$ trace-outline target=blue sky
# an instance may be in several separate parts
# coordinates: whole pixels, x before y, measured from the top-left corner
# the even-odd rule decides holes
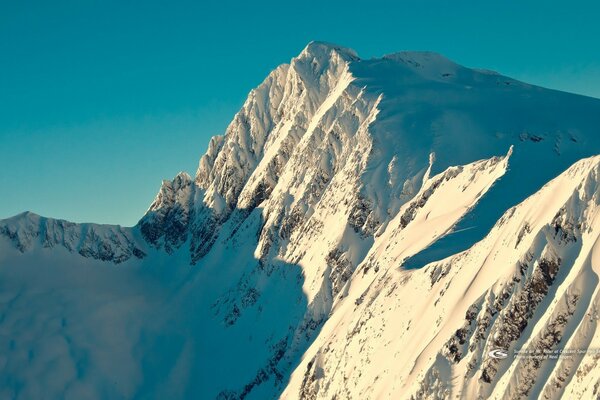
[[[600,98],[600,3],[592,1],[571,1],[555,8],[546,1],[375,1],[262,1],[148,1],[144,2],[76,0],[50,2],[0,1],[0,219],[27,210],[48,216],[73,220],[134,225],[152,201],[163,179],[171,178],[182,169],[193,174],[211,135],[222,133],[250,89],[260,83],[270,70],[299,53],[309,40],[323,40],[354,48],[364,59],[402,50],[434,50],[466,66],[486,68],[539,85]]]

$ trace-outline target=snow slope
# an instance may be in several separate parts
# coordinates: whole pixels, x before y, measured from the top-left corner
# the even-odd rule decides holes
[[[597,393],[600,377],[596,368],[597,354],[537,362],[528,358],[496,360],[487,355],[493,349],[544,351],[596,348],[598,339],[597,321],[600,209],[600,155],[577,163],[522,203],[508,210],[483,240],[466,251],[417,270],[398,269],[397,258],[382,257],[379,248],[390,243],[383,235],[381,246],[375,246],[349,286],[347,296],[340,302],[292,376],[283,398],[419,398],[436,399],[459,398],[593,398]],[[388,252],[400,258],[412,243],[408,232]]]
[[[24,214],[0,222],[0,345],[2,351],[0,388],[7,397],[90,398],[205,398],[210,399],[327,398],[488,398],[591,396],[598,378],[591,355],[534,365],[525,359],[496,361],[486,356],[489,349],[557,348],[557,337],[572,347],[592,347],[596,324],[585,315],[594,310],[597,286],[598,158],[581,159],[600,153],[600,100],[535,87],[497,74],[466,68],[431,52],[404,52],[364,61],[353,50],[313,41],[289,64],[280,65],[252,92],[223,135],[212,138],[194,178],[184,172],[163,183],[156,198],[135,228],[78,224]]]

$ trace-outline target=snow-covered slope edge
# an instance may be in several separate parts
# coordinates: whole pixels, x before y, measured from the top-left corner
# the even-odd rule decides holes
[[[312,42],[289,64],[279,66],[252,92],[224,135],[213,137],[194,178],[182,173],[162,187],[157,198],[138,225],[147,242],[169,252],[181,246],[190,247],[192,263],[196,263],[209,252],[223,223],[231,219],[241,222],[254,209],[266,201],[265,215],[271,216],[264,231],[276,231],[287,240],[299,221],[310,218],[317,204],[327,198],[326,191],[334,189],[347,197],[353,223],[364,237],[371,236],[397,214],[400,207],[413,197],[418,190],[431,153],[436,153],[435,174],[451,167],[502,154],[513,144],[512,170],[480,209],[473,210],[473,216],[481,222],[455,236],[458,244],[471,244],[482,238],[507,208],[521,201],[577,160],[600,151],[600,139],[595,133],[600,123],[600,100],[539,88],[496,74],[490,74],[460,66],[438,54],[425,52],[404,52],[369,60],[361,60],[353,50],[326,43]],[[463,249],[453,243],[445,247],[448,254]],[[526,170],[529,179],[519,179]]]
[[[351,281],[347,296],[338,306],[294,373],[283,398],[414,398],[418,399],[477,398],[591,398],[598,395],[597,354],[576,354],[557,360],[541,360],[523,355],[525,350],[538,355],[562,349],[583,350],[598,348],[600,333],[597,328],[598,278],[600,271],[600,155],[578,162],[525,201],[507,211],[483,240],[464,252],[418,270],[403,270],[395,258],[376,257],[359,266],[356,278]],[[506,350],[509,355],[507,359],[494,359],[488,353],[496,349]],[[399,238],[394,247],[401,250],[412,237]],[[517,350],[521,351],[521,358],[514,359]]]
[[[347,287],[357,274],[355,267],[369,250],[374,239],[363,239],[330,205],[330,200],[315,209],[313,218],[302,222],[286,247],[260,254],[260,248],[266,242],[261,232],[268,221],[263,214],[268,207],[252,211],[235,232],[231,233],[229,222],[225,224],[213,247],[179,293],[173,309],[161,325],[186,331],[192,325],[196,333],[187,345],[205,357],[191,362],[196,373],[188,392],[190,396],[225,399],[253,399],[276,398],[298,360],[328,318],[335,314],[336,304],[347,296]],[[409,256],[449,232],[454,224],[472,208],[505,173],[509,160],[508,155],[450,168],[430,178],[428,170],[423,177],[423,183],[413,200],[405,204],[400,210],[399,216],[389,223],[388,231],[419,237],[404,253]],[[438,206],[453,197],[453,204],[442,211]],[[396,237],[385,232],[381,236],[391,243]],[[174,384],[167,379],[160,387],[169,387]],[[193,303],[193,316],[184,311],[190,308]],[[244,363],[239,362],[240,354],[244,354]],[[322,230],[323,225],[332,227]],[[340,207],[342,213],[348,210]]]
[[[84,257],[113,262],[117,264],[133,258],[141,259],[147,255],[143,249],[147,246],[141,238],[136,237],[135,230],[114,225],[103,225],[87,223],[83,224],[78,224],[63,220],[42,217],[30,212],[25,212],[14,217],[0,221],[0,236],[6,239],[22,253],[38,247],[49,249],[56,247],[61,247],[72,253],[77,253]]]
[[[539,88],[509,78],[465,68],[435,53],[405,52],[362,61],[353,50],[314,41],[290,62],[275,69],[249,96],[223,136],[213,137],[194,177],[182,172],[163,184],[148,211],[134,228],[80,225],[25,215],[0,222],[0,296],[0,360],[0,396],[69,398],[170,398],[267,399],[279,397],[306,349],[320,335],[294,376],[286,397],[337,395],[342,398],[444,396],[447,390],[469,399],[471,394],[496,395],[494,390],[520,387],[526,374],[515,374],[518,385],[499,383],[507,374],[499,365],[484,360],[474,366],[475,378],[451,376],[466,364],[462,360],[487,351],[476,346],[468,353],[463,342],[475,325],[464,327],[467,305],[444,294],[446,284],[463,293],[481,292],[478,306],[495,304],[504,281],[471,287],[473,264],[464,265],[466,280],[451,273],[465,254],[472,254],[505,211],[521,202],[576,161],[600,152],[600,100]],[[521,282],[540,290],[554,291],[547,258],[537,247]],[[116,353],[124,356],[123,369],[109,368]],[[478,332],[480,346],[489,346],[487,326]],[[119,349],[106,358],[102,350],[107,342]],[[397,272],[405,267],[418,268],[435,261],[423,271]],[[522,287],[528,302],[540,295]],[[531,227],[525,226],[512,235],[526,237]],[[569,224],[590,223],[587,213]],[[521,385],[533,396],[542,389]],[[388,359],[395,352],[400,354],[399,365]],[[119,268],[93,259],[121,262]],[[482,323],[500,317],[492,310]],[[539,377],[548,376],[548,369],[540,368]],[[592,372],[584,378],[591,382],[597,379]],[[379,357],[387,369],[378,371]],[[135,248],[147,255],[138,260]],[[24,381],[35,391],[22,390]],[[542,300],[533,312],[542,312]]]

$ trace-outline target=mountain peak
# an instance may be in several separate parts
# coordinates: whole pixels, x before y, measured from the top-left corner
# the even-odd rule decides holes
[[[402,51],[388,54],[381,57],[373,57],[374,61],[380,59],[398,61],[419,68],[433,65],[438,66],[451,67],[456,68],[461,66],[442,54],[431,51]],[[344,59],[348,61],[357,61],[361,59],[357,52],[353,49],[328,42],[322,41],[310,41],[298,56],[299,59],[306,58],[329,58],[332,53],[336,53]]]
[[[359,60],[360,58],[355,50],[341,46],[331,43],[320,41],[311,41],[302,51],[298,57],[299,58],[303,58],[307,57],[314,58],[326,58],[331,56],[332,52],[336,53],[346,60]]]
[[[213,137],[193,179],[186,172],[164,181],[152,205],[135,227],[77,224],[26,213],[0,223],[0,330],[17,339],[6,345],[0,389],[15,396],[61,398],[84,392],[93,398],[111,397],[313,399],[384,397],[389,398],[483,398],[498,397],[591,398],[600,378],[594,359],[496,359],[488,356],[491,349],[548,355],[560,349],[598,348],[600,333],[596,325],[600,243],[600,155],[577,164],[555,180],[549,181],[578,160],[600,152],[600,100],[529,86],[504,77],[465,68],[433,52],[403,52],[361,61],[353,50],[322,42],[312,42],[290,63],[278,67],[251,93],[222,136]],[[58,359],[63,380],[44,373]],[[123,268],[104,268],[97,262],[126,263]]]
[[[8,220],[14,220],[33,219],[40,218],[40,215],[37,214],[31,211],[24,211],[12,217],[7,219]]]

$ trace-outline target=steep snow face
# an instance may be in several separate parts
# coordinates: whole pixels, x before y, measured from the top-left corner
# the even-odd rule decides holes
[[[223,225],[211,250],[198,264],[159,323],[159,331],[190,332],[183,346],[186,350],[176,355],[177,363],[184,362],[194,374],[186,382],[187,396],[224,399],[251,398],[259,399],[277,397],[291,371],[308,345],[316,336],[339,302],[346,298],[348,286],[356,272],[356,268],[369,252],[374,240],[372,236],[366,236],[348,222],[352,195],[344,186],[347,181],[332,182],[334,190],[326,190],[309,218],[299,220],[289,236],[281,235],[287,228],[266,211],[281,210],[280,197],[277,185],[270,199],[247,214],[234,214]],[[424,235],[407,250],[407,255],[420,250],[447,232],[489,189],[506,171],[510,157],[504,156],[451,168],[435,176],[423,175],[423,184],[414,199],[401,208],[401,215],[388,224],[388,230],[397,232],[405,228],[408,235]],[[156,382],[159,389],[168,393],[174,382],[170,377]],[[449,197],[454,197],[455,203],[444,212],[435,209]],[[388,240],[387,230],[380,235],[387,244],[396,238],[393,234]],[[203,357],[187,359],[190,350]],[[156,363],[161,364],[169,359],[159,358]],[[242,353],[245,361],[239,361]]]
[[[159,247],[167,243],[171,247],[178,247],[188,239],[194,263],[209,252],[218,235],[219,227],[234,214],[241,219],[269,197],[285,172],[294,177],[285,182],[283,190],[296,190],[294,186],[303,184],[303,191],[314,190],[313,200],[332,178],[334,169],[341,169],[350,150],[346,147],[359,130],[366,136],[366,127],[374,115],[377,98],[365,98],[361,89],[350,85],[352,78],[347,65],[358,57],[350,50],[321,43],[312,43],[288,65],[283,65],[274,70],[260,86],[251,92],[241,111],[236,115],[223,137],[216,137],[211,140],[208,151],[201,159],[194,183],[193,205],[181,207],[184,211],[180,218],[169,210],[176,201],[177,193],[170,193],[172,200],[153,205],[141,222],[142,232],[148,241]],[[187,229],[164,229],[159,215],[172,215]],[[309,160],[315,161],[316,171],[302,167]],[[294,167],[285,167],[294,158]],[[321,189],[310,189],[319,184]],[[180,196],[188,198],[188,193]],[[304,153],[298,148],[307,149]]]
[[[314,41],[288,64],[278,67],[252,92],[223,135],[212,138],[194,177],[183,173],[163,183],[152,205],[134,228],[69,223],[26,214],[0,222],[0,268],[5,295],[0,312],[14,317],[0,320],[0,329],[14,336],[26,332],[20,323],[43,309],[42,317],[20,342],[0,336],[0,347],[8,353],[0,386],[8,396],[39,391],[21,391],[21,384],[60,361],[60,380],[44,375],[40,382],[54,382],[48,397],[204,398],[237,399],[302,398],[446,398],[449,393],[464,398],[509,397],[518,392],[555,396],[582,393],[598,379],[588,358],[556,366],[488,360],[487,351],[496,347],[509,351],[527,346],[556,346],[555,337],[579,338],[573,345],[594,344],[595,325],[586,324],[584,315],[595,297],[598,247],[591,243],[597,223],[597,158],[584,160],[531,198],[524,200],[580,158],[599,153],[600,100],[538,88],[492,73],[465,68],[435,53],[405,52],[362,61],[353,50]],[[551,304],[570,271],[589,271],[567,290],[568,296]],[[66,280],[32,279],[37,264],[57,269]],[[100,347],[114,345],[122,367],[112,372]],[[96,270],[107,266],[97,260],[123,263],[101,279]],[[100,283],[88,296],[76,287],[92,279]],[[122,334],[117,347],[107,321],[113,321]],[[32,374],[21,360],[34,366]],[[106,301],[116,306],[107,311]]]
[[[490,194],[462,220],[455,235],[449,236],[410,261],[410,267],[416,268],[466,249],[483,238],[506,209],[520,202],[579,159],[597,154],[600,148],[598,100],[572,95],[528,85],[497,74],[485,73],[460,66],[437,54],[417,52],[403,52],[377,59],[351,63],[350,70],[355,77],[354,84],[366,86],[370,92],[381,93],[382,97],[376,121],[371,124],[370,131],[378,151],[372,155],[371,167],[365,172],[364,179],[368,197],[383,203],[379,186],[374,185],[395,156],[398,161],[392,169],[398,187],[423,168],[430,153],[435,153],[436,159],[432,172],[437,173],[450,167],[505,153],[507,148],[514,144],[511,168]],[[392,200],[389,209],[394,211],[403,203]],[[393,200],[399,197],[394,193]]]
[[[507,208],[521,201],[578,159],[592,155],[600,146],[600,140],[594,132],[600,124],[599,100],[534,87],[494,73],[465,68],[435,53],[423,52],[403,52],[363,61],[351,50],[325,43],[312,42],[288,65],[279,66],[252,92],[224,135],[212,138],[207,153],[202,157],[194,182],[194,202],[180,220],[184,230],[161,228],[161,218],[154,219],[155,208],[140,222],[148,240],[156,246],[180,247],[184,242],[190,246],[194,264],[210,251],[220,225],[239,210],[249,211],[268,200],[270,205],[263,214],[283,222],[308,217],[331,184],[344,179],[355,200],[348,201],[363,236],[368,236],[396,215],[400,207],[418,191],[431,154],[435,153],[434,174],[451,167],[502,154],[514,144],[513,168],[495,188],[495,192],[471,212],[459,228],[460,232],[411,261],[412,268],[468,248],[483,237]],[[270,221],[264,229],[272,229]],[[521,179],[526,170],[527,179]]]
[[[371,257],[359,267],[348,288],[346,297],[340,302],[292,376],[283,398],[413,398],[417,399],[478,398],[591,398],[596,395],[600,379],[596,371],[598,355],[578,353],[558,359],[539,358],[560,349],[583,350],[597,348],[599,331],[597,325],[600,219],[600,156],[578,162],[521,204],[508,210],[483,240],[468,250],[418,270],[400,269],[396,258],[381,255],[381,248],[402,257],[419,236],[395,234],[399,228],[391,224],[386,233],[376,240]],[[418,218],[427,210],[424,206],[404,229],[420,227],[427,232],[427,218]],[[505,359],[495,359],[488,354],[495,349],[505,350],[510,356]],[[514,359],[515,351],[520,351],[521,357]]]

